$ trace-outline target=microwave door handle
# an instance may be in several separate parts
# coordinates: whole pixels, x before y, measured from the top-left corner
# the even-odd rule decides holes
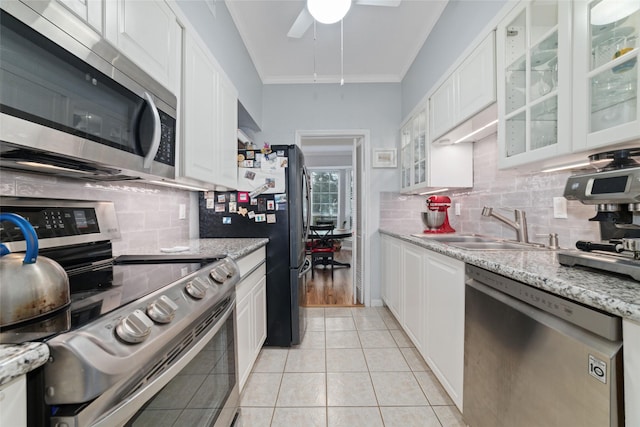
[[[152,114],[153,124],[153,131],[149,151],[145,154],[143,162],[143,166],[146,170],[150,168],[155,157],[158,151],[160,145],[161,133],[161,123],[159,114],[156,106],[150,94],[145,91],[144,94],[145,99],[150,109]]]

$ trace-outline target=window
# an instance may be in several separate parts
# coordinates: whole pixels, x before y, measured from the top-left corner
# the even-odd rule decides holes
[[[338,221],[340,193],[340,171],[311,171],[311,195],[312,217],[312,224],[317,224],[318,221],[331,221],[336,225]]]

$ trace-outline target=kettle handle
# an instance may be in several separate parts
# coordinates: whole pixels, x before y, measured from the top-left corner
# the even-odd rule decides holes
[[[38,242],[37,235],[33,227],[26,219],[19,215],[12,213],[0,213],[0,222],[5,221],[11,222],[17,225],[24,235],[26,243],[26,251],[23,263],[27,264],[31,264],[36,262],[38,251]],[[3,244],[1,252],[3,256],[10,251]]]

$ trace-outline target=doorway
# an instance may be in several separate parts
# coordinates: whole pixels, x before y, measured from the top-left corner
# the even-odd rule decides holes
[[[338,240],[334,255],[337,262],[332,274],[331,269],[321,266],[314,268],[313,278],[309,272],[307,299],[307,306],[355,306],[364,305],[369,291],[365,276],[366,249],[362,242],[366,219],[365,215],[366,197],[365,149],[370,133],[364,130],[338,131],[296,131],[296,144],[300,146],[305,156],[305,164],[312,175],[316,170],[326,182],[328,177],[335,177],[335,185],[331,187],[320,186],[320,180],[316,187],[318,191],[318,203],[314,217],[324,222],[330,220],[342,234],[346,228],[352,235],[348,238]],[[336,194],[324,194],[335,190]],[[349,264],[348,268],[338,264]]]

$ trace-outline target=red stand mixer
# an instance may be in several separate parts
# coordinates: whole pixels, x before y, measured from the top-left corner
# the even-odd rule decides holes
[[[424,233],[452,233],[456,231],[450,226],[448,218],[448,210],[451,205],[451,199],[447,196],[429,196],[426,201],[426,207],[427,211],[421,213],[423,224],[427,227],[424,231]]]

